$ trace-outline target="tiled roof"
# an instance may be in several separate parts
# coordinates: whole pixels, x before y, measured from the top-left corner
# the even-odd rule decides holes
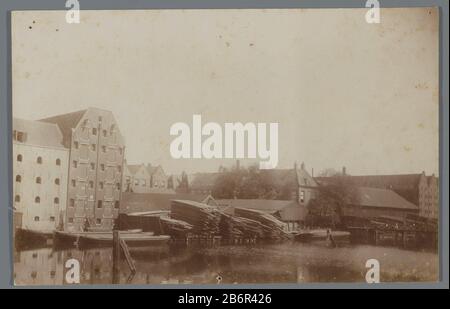
[[[43,122],[53,123],[58,125],[63,135],[63,142],[65,147],[69,147],[72,134],[72,129],[76,127],[84,115],[87,111],[86,109],[70,113],[55,116],[39,120]]]
[[[418,210],[418,206],[408,201],[398,194],[391,190],[385,189],[374,188],[364,187],[355,187],[356,193],[352,204],[358,206],[371,207],[392,208],[410,210]]]
[[[24,140],[24,144],[28,144],[38,146],[60,148],[64,148],[63,142],[63,138],[62,134],[57,125],[39,121],[14,118],[13,121],[13,130],[24,132],[26,135]]]
[[[322,184],[337,183],[337,182],[348,185],[363,187],[368,187],[393,190],[411,203],[418,204],[418,185],[422,174],[401,174],[397,175],[378,175],[356,176],[345,176],[323,177],[316,177],[315,180]]]

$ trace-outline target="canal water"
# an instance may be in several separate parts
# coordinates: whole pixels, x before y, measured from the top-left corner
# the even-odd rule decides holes
[[[389,247],[361,246],[351,245],[335,248],[312,244],[292,243],[270,244],[208,247],[192,246],[187,247],[183,246],[152,247],[132,250],[131,253],[137,269],[135,276],[130,276],[130,270],[125,260],[120,261],[119,282],[125,284],[207,284],[282,283],[336,282],[365,282],[367,259],[377,259],[380,264],[380,277],[382,282],[430,282],[438,280],[439,268],[438,254],[434,252],[412,251]],[[108,248],[81,250],[74,249],[56,250],[49,248],[39,248],[14,252],[14,279],[16,285],[66,285],[66,260],[75,259],[80,263],[80,284],[111,284],[113,279],[112,270],[112,249]]]

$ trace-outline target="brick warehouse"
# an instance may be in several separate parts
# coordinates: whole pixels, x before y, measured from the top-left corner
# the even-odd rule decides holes
[[[62,132],[64,148],[69,149],[69,157],[67,179],[68,184],[67,195],[67,206],[65,218],[64,230],[77,231],[87,228],[96,229],[111,229],[119,213],[122,183],[122,177],[125,147],[124,141],[112,112],[95,108],[88,109],[43,119],[39,121],[56,124]]]

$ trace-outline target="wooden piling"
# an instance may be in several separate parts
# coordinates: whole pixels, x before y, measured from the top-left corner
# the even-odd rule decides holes
[[[120,275],[119,277],[120,268],[119,263],[120,265],[120,252],[121,248],[120,241],[120,235],[118,230],[114,230],[113,233],[113,254],[112,252],[113,258],[113,274],[112,278],[113,284],[118,284],[120,280],[119,281]]]

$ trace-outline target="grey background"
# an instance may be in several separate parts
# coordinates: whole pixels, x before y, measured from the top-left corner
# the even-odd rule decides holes
[[[437,283],[385,283],[368,285],[364,284],[323,284],[272,284],[250,285],[122,285],[69,286],[73,288],[152,288],[156,289],[173,288],[183,289],[194,288],[337,288],[449,288],[449,253],[448,172],[449,168],[448,153],[449,128],[448,109],[448,71],[449,61],[448,46],[449,25],[448,0],[418,0],[414,1],[398,0],[379,0],[381,7],[415,7],[440,6],[440,165],[440,195],[441,199],[440,224],[440,275],[441,281]],[[0,165],[0,288],[13,288],[12,281],[12,212],[10,206],[12,202],[12,196],[11,177],[12,173],[11,158],[11,64],[10,10],[65,10],[65,0],[17,0],[13,1],[1,0],[0,7],[0,27],[1,31],[0,50]],[[136,0],[129,2],[122,0],[111,0],[107,2],[103,0],[79,0],[81,10],[86,9],[92,10],[99,9],[162,9],[183,8],[187,9],[220,8],[364,8],[366,0],[311,0],[307,1],[273,0],[177,0]],[[49,288],[67,288],[67,286]]]

